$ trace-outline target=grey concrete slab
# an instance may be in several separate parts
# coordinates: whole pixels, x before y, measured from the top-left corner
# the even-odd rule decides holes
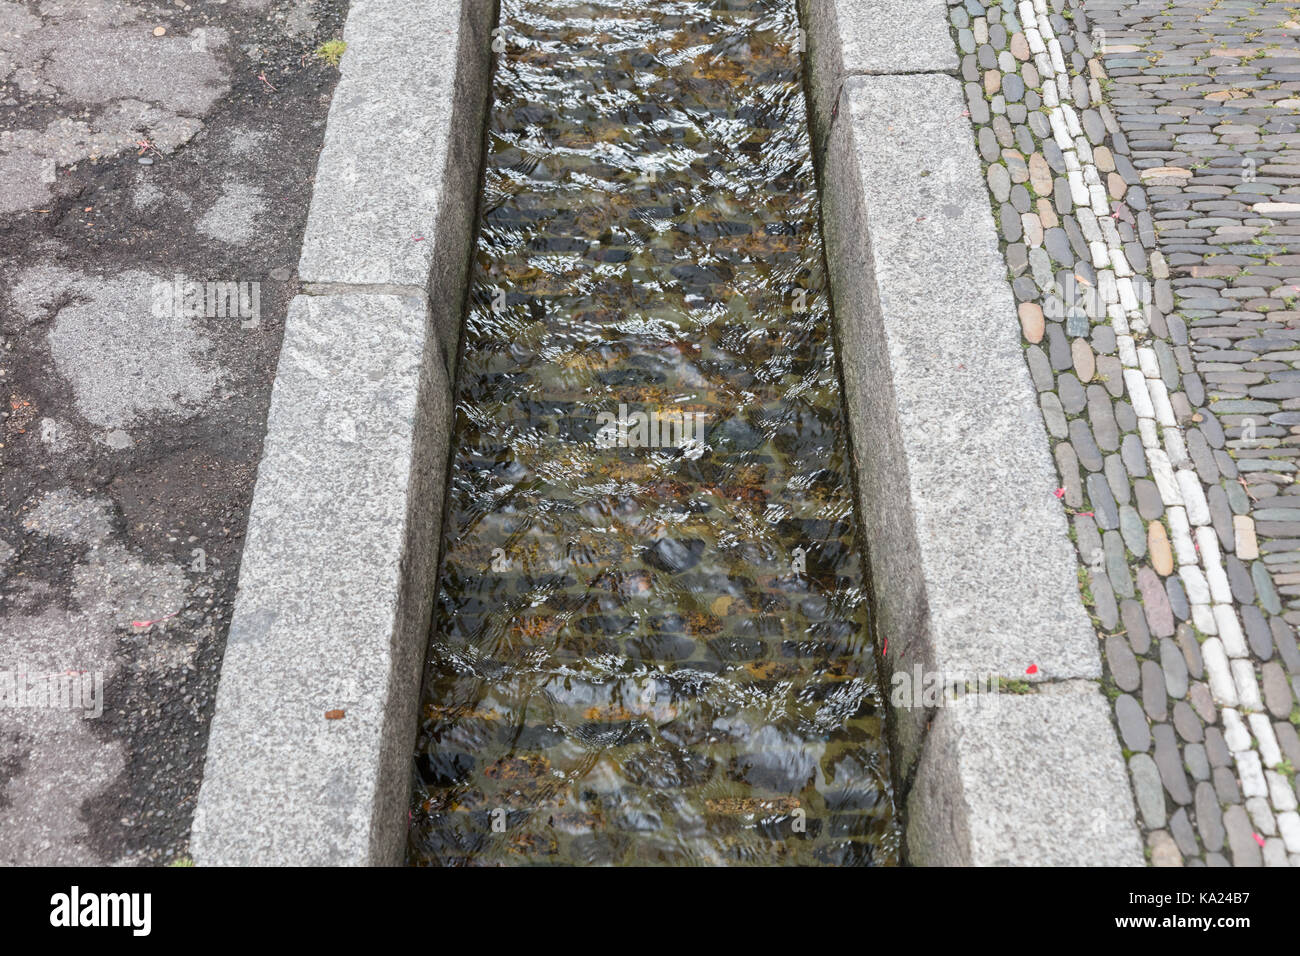
[[[931,72],[955,72],[960,65],[949,29],[946,4],[941,0],[799,0],[798,7],[811,66],[810,80],[814,121],[832,113],[841,85],[848,76],[870,74],[886,75]],[[824,139],[824,129],[818,129],[817,143]]]
[[[395,864],[402,858],[422,656],[431,612],[452,413],[451,389],[438,354],[428,307],[420,297],[357,294],[295,298],[288,316],[246,541],[192,841],[199,864]]]
[[[1105,699],[1093,682],[1073,681],[1044,686],[1041,693],[995,695],[995,699],[967,697],[946,705],[935,717],[908,801],[907,846],[913,860],[933,864],[1043,866],[1142,866],[1144,860],[1127,773],[1115,739]]]
[[[340,65],[342,73],[331,107],[299,269],[303,283],[429,289],[444,363],[453,378],[468,265],[462,253],[471,241],[490,79],[491,35],[497,5],[489,0],[354,0],[343,35],[348,45]]]

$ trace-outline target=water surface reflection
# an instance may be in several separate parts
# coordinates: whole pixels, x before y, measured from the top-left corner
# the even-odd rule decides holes
[[[409,859],[420,864],[585,863],[893,863],[898,843],[851,493],[792,0],[683,0],[676,2],[504,0],[481,225],[459,386],[450,511],[417,748]]]

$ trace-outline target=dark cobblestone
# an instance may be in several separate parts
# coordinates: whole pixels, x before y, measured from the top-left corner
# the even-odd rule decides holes
[[[1180,700],[1175,703],[1172,713],[1174,726],[1180,737],[1186,742],[1201,742],[1204,738],[1204,728],[1202,723],[1188,703]]]
[[[1131,692],[1137,689],[1140,683],[1140,675],[1137,661],[1126,640],[1121,637],[1113,635],[1106,639],[1105,646],[1106,659],[1116,685],[1122,690]]]
[[[1234,805],[1227,808],[1224,813],[1224,821],[1233,866],[1263,866],[1263,861],[1259,846],[1255,841],[1253,828],[1246,812],[1242,807]]]
[[[1153,725],[1151,732],[1155,747],[1154,758],[1160,773],[1161,780],[1172,799],[1179,804],[1189,804],[1192,800],[1192,794],[1183,765],[1178,744],[1172,726],[1161,723]]]
[[[1223,824],[1223,818],[1218,796],[1211,784],[1201,783],[1197,786],[1195,797],[1196,826],[1202,842],[1207,850],[1217,850],[1223,847],[1226,834]]]
[[[1237,804],[1241,802],[1241,791],[1235,775],[1229,767],[1215,767],[1212,778],[1215,790],[1221,803],[1228,804]]]
[[[1159,771],[1153,759],[1145,753],[1137,753],[1129,759],[1130,774],[1134,785],[1136,799],[1143,821],[1148,829],[1157,829],[1163,826],[1167,820],[1165,800]]]
[[[1169,696],[1176,699],[1180,699],[1186,696],[1188,689],[1188,677],[1187,666],[1181,651],[1172,640],[1166,639],[1161,641],[1160,652],[1161,669],[1164,675],[1165,686]]]

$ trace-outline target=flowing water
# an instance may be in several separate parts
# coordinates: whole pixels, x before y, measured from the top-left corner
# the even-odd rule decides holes
[[[886,864],[896,862],[899,845],[854,511],[792,0],[504,0],[478,244],[459,385],[450,503],[416,754],[409,857],[416,864]]]

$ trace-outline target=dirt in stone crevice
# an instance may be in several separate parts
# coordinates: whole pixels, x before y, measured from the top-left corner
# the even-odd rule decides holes
[[[295,0],[182,10],[163,2],[139,3],[142,23],[165,22],[173,32],[187,33],[206,24],[228,31],[221,57],[231,88],[201,119],[203,127],[181,148],[141,166],[135,151],[59,169],[51,201],[27,212],[0,217],[0,398],[0,537],[15,553],[0,565],[0,642],[50,610],[77,612],[78,589],[105,551],[112,556],[107,620],[83,623],[112,633],[114,680],[107,682],[104,717],[87,723],[95,739],[120,745],[125,760],[121,774],[75,809],[83,832],[77,849],[102,862],[165,863],[185,854],[233,598],[244,532],[287,306],[297,289],[295,272],[328,105],[339,72],[311,55],[320,42],[340,36],[347,0],[318,0],[311,8],[315,29],[295,36],[283,31],[284,17],[303,7]],[[190,320],[199,333],[193,360],[218,381],[209,395],[107,424],[89,416],[76,382],[54,356],[49,337],[67,308],[138,310],[144,300],[101,299],[101,292],[134,275],[260,282],[260,322],[250,329],[223,318]],[[24,527],[42,497],[61,491],[108,504],[112,528],[104,544],[89,547]],[[169,617],[138,628],[135,583],[118,572],[132,562],[183,573],[184,601]],[[5,84],[0,128],[29,127],[80,108],[67,97],[31,97]],[[41,775],[43,768],[0,741],[0,809],[5,807],[15,779]],[[14,290],[37,274],[48,277],[49,298],[34,309],[16,302]],[[42,862],[9,842],[0,862]],[[85,374],[124,375],[83,354]],[[144,376],[167,356],[150,352],[139,361]],[[247,229],[229,228],[246,214]],[[77,635],[49,635],[76,644]]]

